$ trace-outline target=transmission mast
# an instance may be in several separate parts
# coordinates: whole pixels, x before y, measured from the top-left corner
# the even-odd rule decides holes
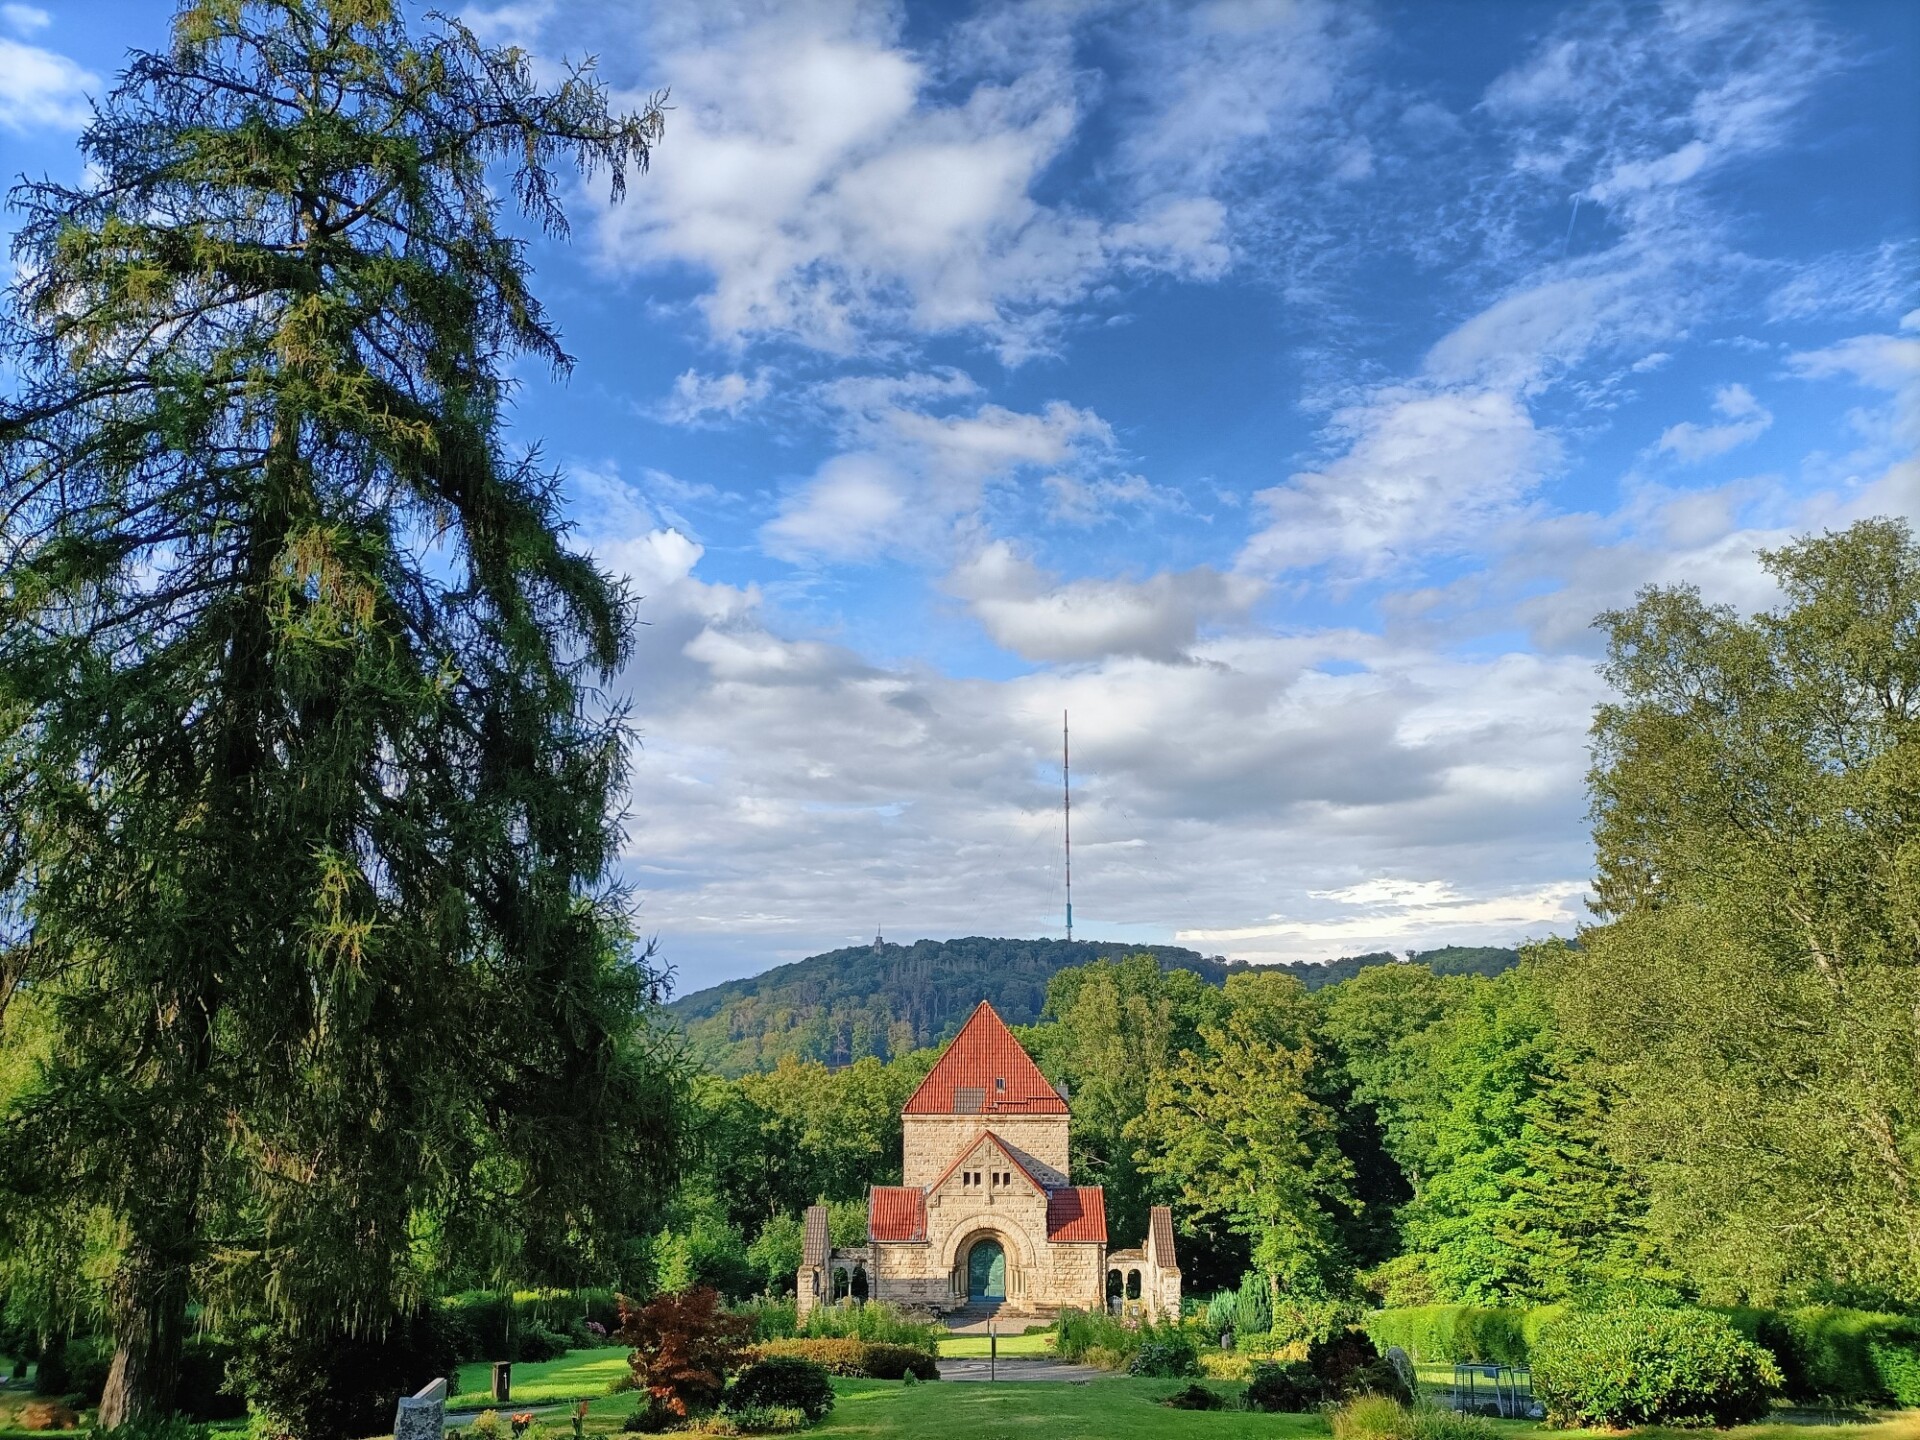
[[[1070,747],[1067,711],[1063,710],[1063,808],[1065,851],[1066,925],[1066,938],[1071,943],[1073,932],[1073,914],[1071,892],[1071,803],[1070,780]]]

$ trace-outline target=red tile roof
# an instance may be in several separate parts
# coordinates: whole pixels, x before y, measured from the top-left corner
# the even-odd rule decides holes
[[[924,1242],[927,1238],[925,1192],[917,1187],[893,1186],[875,1186],[870,1189],[869,1222],[869,1238],[877,1242]]]
[[[1049,1192],[1047,1215],[1047,1239],[1055,1243],[1094,1242],[1104,1243],[1108,1239],[1102,1187],[1089,1187],[1066,1187]]]
[[[904,1107],[904,1114],[1067,1114],[1069,1109],[988,1002],[982,1001]]]

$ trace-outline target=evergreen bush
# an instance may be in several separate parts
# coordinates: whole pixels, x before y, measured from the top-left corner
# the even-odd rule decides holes
[[[1320,1381],[1304,1362],[1288,1362],[1283,1364],[1255,1364],[1242,1400],[1248,1409],[1265,1412],[1303,1413],[1315,1409],[1324,1394]]]
[[[939,1379],[936,1359],[920,1347],[868,1342],[849,1338],[799,1338],[768,1341],[752,1347],[748,1355],[756,1361],[776,1356],[793,1356],[819,1363],[831,1373],[842,1377],[899,1380],[910,1374],[923,1381]]]
[[[1255,1271],[1248,1271],[1243,1275],[1237,1296],[1234,1313],[1234,1329],[1239,1333],[1257,1333],[1270,1331],[1273,1327],[1273,1315],[1270,1286],[1265,1276]]]
[[[1168,1396],[1162,1403],[1171,1408],[1186,1410],[1213,1411],[1225,1408],[1225,1401],[1220,1394],[1195,1381]]]
[[[1140,1340],[1127,1366],[1129,1375],[1150,1378],[1180,1378],[1197,1377],[1200,1373],[1197,1350],[1192,1336],[1173,1321],[1140,1330]]]
[[[744,1407],[796,1409],[803,1412],[809,1421],[817,1421],[833,1409],[834,1395],[828,1370],[821,1364],[799,1356],[775,1355],[753,1362],[738,1375],[728,1393],[727,1408],[737,1411]]]
[[[1659,1307],[1626,1307],[1571,1315],[1544,1331],[1533,1353],[1533,1388],[1554,1424],[1622,1428],[1646,1425],[1730,1425],[1751,1422],[1767,1413],[1769,1391],[1781,1385],[1781,1374],[1771,1355],[1739,1334],[1725,1318],[1702,1311]]]

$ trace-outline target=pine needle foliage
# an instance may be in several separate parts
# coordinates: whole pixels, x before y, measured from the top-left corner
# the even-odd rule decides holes
[[[543,88],[518,50],[492,50],[445,17],[413,35],[390,0],[191,0],[162,52],[136,55],[83,134],[84,183],[24,183],[1,345],[17,386],[0,413],[0,1000],[29,991],[50,1034],[45,1061],[0,1115],[0,1185],[13,1243],[55,1261],[60,1226],[106,1223],[114,1236],[106,1306],[119,1344],[102,1420],[109,1425],[163,1407],[190,1298],[297,1333],[374,1334],[405,1309],[421,1277],[452,1254],[558,1280],[605,1267],[648,1214],[672,1167],[681,1082],[649,1019],[661,977],[632,947],[625,896],[611,878],[627,738],[621,714],[597,692],[629,656],[630,597],[564,539],[554,474],[501,439],[513,360],[570,363],[530,288],[524,243],[501,228],[510,208],[559,235],[569,175],[602,176],[617,200],[661,133],[660,106],[620,115],[588,68]]]

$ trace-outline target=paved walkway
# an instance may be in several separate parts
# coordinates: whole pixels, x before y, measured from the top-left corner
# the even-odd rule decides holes
[[[1000,1358],[995,1369],[990,1369],[990,1362],[986,1358],[943,1359],[938,1363],[942,1381],[985,1382],[994,1377],[1002,1383],[1011,1381],[1082,1383],[1105,1376],[1109,1373],[1092,1366],[1029,1358]]]

